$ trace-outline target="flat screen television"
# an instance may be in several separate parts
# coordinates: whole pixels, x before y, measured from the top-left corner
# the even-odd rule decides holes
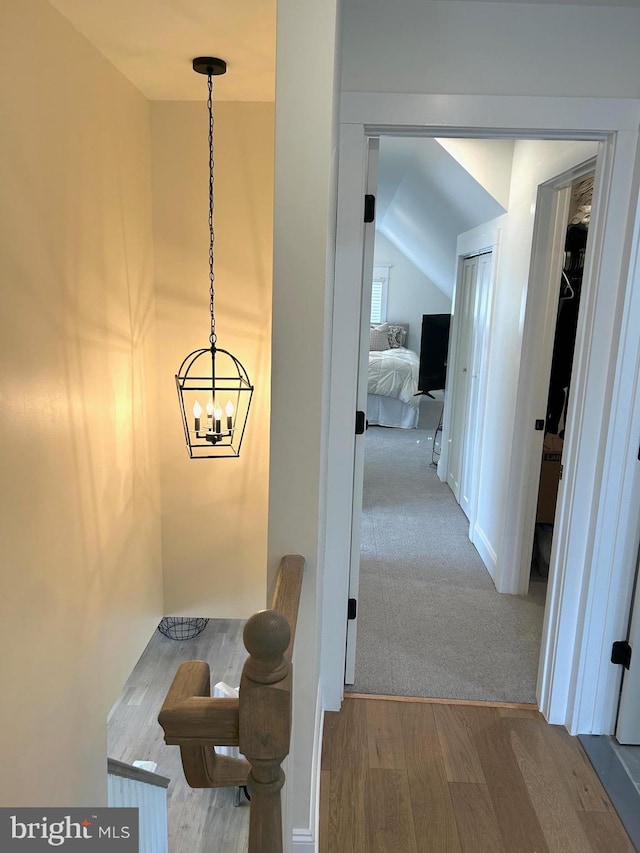
[[[422,323],[418,391],[423,394],[427,394],[435,390],[445,389],[450,324],[451,314],[425,314],[422,318]]]

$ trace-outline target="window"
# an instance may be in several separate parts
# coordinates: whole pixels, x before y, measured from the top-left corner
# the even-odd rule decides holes
[[[375,265],[373,269],[373,274],[371,300],[371,309],[370,320],[372,324],[378,324],[386,321],[388,288],[390,265]]]

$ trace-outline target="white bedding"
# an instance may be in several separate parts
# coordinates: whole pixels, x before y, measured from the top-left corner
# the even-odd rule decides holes
[[[419,405],[420,397],[416,396],[418,389],[419,358],[416,353],[406,348],[402,347],[379,351],[369,351],[368,386],[368,393],[384,396],[398,398],[403,402],[417,409]]]
[[[367,394],[367,420],[370,426],[380,426],[407,429],[414,429],[418,426],[419,414],[419,409],[404,403],[399,399],[379,395]]]

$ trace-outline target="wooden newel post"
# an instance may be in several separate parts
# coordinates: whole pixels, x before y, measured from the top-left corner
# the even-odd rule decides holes
[[[249,655],[244,667],[240,687],[239,726],[239,748],[251,766],[247,784],[251,797],[249,853],[283,853],[281,801],[280,792],[284,783],[284,773],[281,766],[289,751],[291,727],[291,663],[285,655],[291,638],[290,626],[285,616],[274,610],[266,610],[255,614],[248,620],[244,630],[244,643]]]

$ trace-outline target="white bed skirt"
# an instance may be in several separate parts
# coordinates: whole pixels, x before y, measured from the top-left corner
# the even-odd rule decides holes
[[[368,394],[367,399],[367,419],[370,425],[378,425],[388,427],[396,427],[410,429],[417,427],[419,416],[419,406],[413,407],[396,398],[387,397],[379,395]]]

